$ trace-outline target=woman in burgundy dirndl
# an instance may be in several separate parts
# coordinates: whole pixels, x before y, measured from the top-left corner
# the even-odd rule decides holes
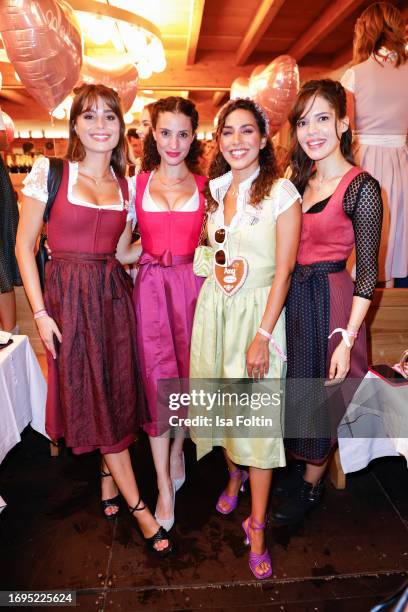
[[[46,265],[45,293],[43,298],[34,258],[34,246],[43,222],[44,206],[48,199],[47,181],[49,170],[49,159],[41,158],[35,163],[23,190],[25,196],[17,239],[17,256],[24,284],[41,337],[47,349],[48,367],[48,391],[45,428],[52,439],[63,438],[76,454],[99,450],[102,456],[102,508],[106,518],[113,518],[119,511],[118,489],[124,497],[150,548],[160,555],[168,553],[172,547],[167,532],[160,526],[142,502],[132,469],[128,447],[133,441],[136,427],[137,393],[137,358],[135,344],[135,324],[129,277],[115,256],[118,241],[130,223],[128,187],[124,176],[126,161],[125,126],[118,96],[113,90],[102,85],[84,85],[77,89],[71,110],[68,152],[63,162],[62,180],[46,226],[52,258]]]
[[[285,439],[286,451],[298,460],[290,476],[273,490],[276,494],[290,498],[274,513],[274,524],[286,524],[299,521],[321,498],[323,490],[323,477],[331,453],[335,447],[337,426],[356,388],[356,383],[368,370],[364,320],[369,308],[376,284],[378,267],[377,263],[382,221],[382,204],[380,186],[368,173],[354,165],[351,153],[352,136],[346,111],[346,94],[340,83],[328,79],[307,82],[302,86],[290,115],[292,138],[292,181],[303,197],[302,231],[296,265],[286,303],[286,325],[288,358]],[[356,279],[354,284],[346,268],[346,263],[355,245],[356,251]]]

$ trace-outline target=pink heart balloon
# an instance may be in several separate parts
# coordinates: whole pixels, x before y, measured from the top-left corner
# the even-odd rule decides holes
[[[249,79],[242,77],[238,77],[232,82],[230,92],[230,99],[245,98],[249,96]]]
[[[116,90],[120,97],[122,105],[123,111],[126,112],[131,108],[137,93],[139,76],[136,67],[132,64],[127,63],[117,67],[113,68],[100,65],[96,61],[89,57],[84,56],[84,60],[79,81],[87,83],[101,83]]]
[[[272,62],[261,72],[251,77],[249,86],[251,95],[256,102],[263,106],[268,115],[270,122],[270,135],[275,134],[287,119],[289,113],[299,89],[299,74],[298,67],[295,60],[286,54],[278,57]]]
[[[0,29],[7,54],[27,91],[44,107],[50,111],[56,108],[59,104],[70,92],[78,79],[82,61],[82,44],[80,27],[70,6],[63,0],[0,0]]]
[[[266,64],[262,64],[257,66],[253,69],[253,70],[250,76],[250,80],[254,77],[258,75],[263,72],[263,71],[267,66]]]

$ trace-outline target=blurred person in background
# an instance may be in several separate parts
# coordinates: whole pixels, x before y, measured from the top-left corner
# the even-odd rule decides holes
[[[18,286],[22,284],[15,256],[15,244],[19,214],[15,192],[5,165],[0,153],[0,329],[13,333],[18,333],[18,327],[16,324],[16,303],[14,290],[14,286]]]
[[[408,124],[408,69],[405,28],[405,20],[399,10],[389,2],[371,4],[356,21],[353,45],[354,49],[353,66],[344,73],[341,82],[347,91],[348,115],[355,133],[356,146],[354,156],[357,164],[372,175],[381,184],[384,207],[384,220],[380,252],[379,281],[386,281],[386,285],[398,287],[408,287],[408,149],[406,144]]]

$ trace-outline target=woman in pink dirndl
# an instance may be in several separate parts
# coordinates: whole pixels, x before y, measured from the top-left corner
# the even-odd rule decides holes
[[[183,448],[185,432],[181,426],[174,430],[174,441],[170,447],[170,430],[168,414],[159,398],[162,379],[188,379],[192,325],[197,298],[204,279],[194,275],[192,263],[202,228],[205,210],[205,201],[202,191],[207,179],[197,174],[200,146],[196,138],[198,115],[193,102],[179,97],[168,97],[157,102],[151,110],[152,130],[144,141],[144,155],[141,173],[133,179],[131,199],[135,198],[135,216],[141,233],[142,253],[138,261],[138,270],[133,295],[137,326],[136,335],[141,374],[147,402],[147,409],[142,425],[149,437],[156,471],[159,494],[156,509],[156,520],[169,531],[174,522],[175,492],[184,484],[185,472]],[[124,244],[119,246],[118,255],[123,263],[134,263],[136,247]]]

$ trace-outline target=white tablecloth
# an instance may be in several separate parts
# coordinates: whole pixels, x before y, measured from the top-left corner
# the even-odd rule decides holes
[[[344,473],[357,471],[366,467],[371,460],[384,456],[405,456],[408,464],[408,381],[401,384],[392,384],[374,372],[370,370],[359,386],[338,429],[338,438],[340,458]]]
[[[45,431],[45,410],[47,386],[38,362],[32,349],[27,336],[13,336],[13,343],[0,351],[0,464],[6,455],[21,439],[20,434],[29,423],[38,432],[48,437]],[[0,508],[5,505],[0,496]]]

